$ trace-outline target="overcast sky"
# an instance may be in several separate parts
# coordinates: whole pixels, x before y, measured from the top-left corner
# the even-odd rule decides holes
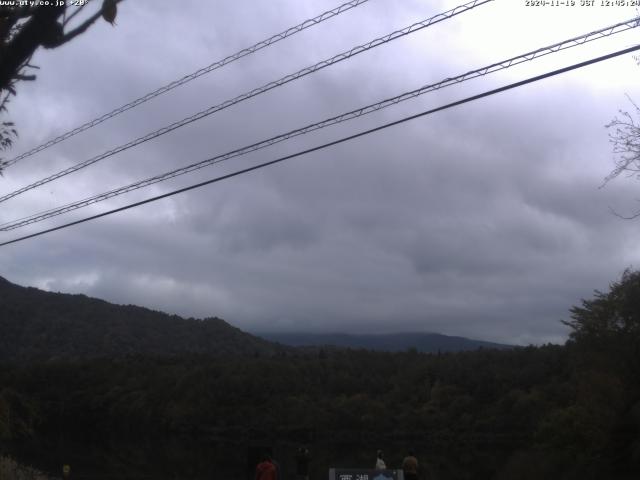
[[[0,274],[15,283],[134,304],[186,316],[218,316],[248,331],[433,332],[521,344],[565,341],[568,309],[618,278],[625,268],[640,265],[639,221],[623,221],[610,213],[632,214],[639,205],[640,182],[622,177],[598,189],[614,164],[605,124],[630,105],[624,94],[639,97],[640,66],[628,55],[406,123],[356,140],[129,211],[0,248]],[[6,202],[0,209],[0,220],[7,221],[72,201],[200,160],[406,91],[633,17],[635,8],[615,7],[527,7],[524,0],[497,0],[245,102]],[[125,0],[120,6],[115,28],[102,21],[77,40],[58,49],[39,51],[31,62],[41,67],[36,82],[21,83],[9,111],[21,134],[7,159],[146,93],[339,4],[340,0],[171,1],[167,0]],[[371,0],[365,4],[201,78],[12,166],[0,180],[0,192],[9,192],[149,132],[362,43],[454,7],[457,1]],[[0,235],[4,241],[265,161],[560,67],[634,45],[640,36],[633,30],[429,94],[400,105],[42,223]]]

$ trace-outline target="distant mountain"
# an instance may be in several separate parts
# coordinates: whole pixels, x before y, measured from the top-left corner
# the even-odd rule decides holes
[[[218,318],[208,318],[203,320],[189,319],[131,305],[124,306],[85,296],[46,292],[35,288],[18,286],[0,277],[0,361],[47,360],[53,358],[66,358],[114,357],[135,354],[160,355],[195,354],[222,355],[269,355],[283,349],[279,346],[241,331]]]
[[[469,339],[468,338],[431,333],[401,333],[376,335],[372,334],[341,334],[337,333],[329,334],[297,333],[256,333],[256,335],[273,342],[277,342],[284,345],[299,347],[306,346],[325,346],[395,352],[414,348],[418,351],[427,353],[448,352],[453,352],[485,348],[500,349],[513,348],[513,346],[502,344]]]

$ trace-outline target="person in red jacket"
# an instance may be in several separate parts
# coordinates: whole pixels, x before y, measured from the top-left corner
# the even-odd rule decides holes
[[[256,470],[255,480],[277,480],[276,467],[271,461],[270,455],[266,454],[262,456],[261,462],[257,465]]]

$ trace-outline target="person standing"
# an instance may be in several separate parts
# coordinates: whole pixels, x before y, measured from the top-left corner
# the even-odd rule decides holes
[[[276,469],[275,465],[271,461],[270,455],[264,454],[261,459],[261,461],[256,467],[255,480],[277,480],[277,476]]]
[[[387,468],[383,458],[383,454],[382,450],[378,450],[377,453],[377,457],[375,469],[378,470],[384,470]]]
[[[409,450],[408,454],[403,460],[402,464],[402,468],[404,475],[405,480],[418,480],[418,461],[413,450]]]
[[[297,452],[296,457],[296,480],[309,480],[309,469],[310,457],[309,450],[305,447],[300,447]]]

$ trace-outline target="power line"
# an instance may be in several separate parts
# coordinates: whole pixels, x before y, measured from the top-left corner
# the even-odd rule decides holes
[[[1,243],[0,247],[22,241],[110,215],[198,188],[237,176],[291,159],[336,145],[397,125],[440,111],[467,103],[544,79],[632,52],[640,50],[640,44],[622,50],[539,75],[460,100],[388,123],[314,147],[301,151],[215,178],[137,202],[92,216]]]
[[[420,95],[513,66],[537,58],[598,39],[628,30],[637,26],[638,19],[634,18],[576,37],[514,57],[434,83],[400,95],[344,113],[268,139],[183,167],[87,198],[25,217],[0,224],[0,231],[7,231],[38,222],[145,187],[209,166],[256,151],[292,138],[301,135],[365,115],[416,97]]]
[[[100,124],[105,121],[189,82],[195,79],[278,42],[349,10],[365,3],[370,0],[352,0],[337,7],[270,37],[211,64],[142,96],[99,117],[83,124],[30,150],[19,155],[5,163],[5,168],[10,166],[21,160],[37,153],[80,133]]]
[[[474,0],[470,2],[411,25],[405,28],[375,39],[365,44],[357,46],[347,51],[276,80],[231,99],[190,116],[122,145],[44,178],[38,181],[0,197],[0,203],[9,199],[98,162],[123,151],[146,142],[236,104],[305,76],[369,50],[376,47],[405,36],[494,0]]]

